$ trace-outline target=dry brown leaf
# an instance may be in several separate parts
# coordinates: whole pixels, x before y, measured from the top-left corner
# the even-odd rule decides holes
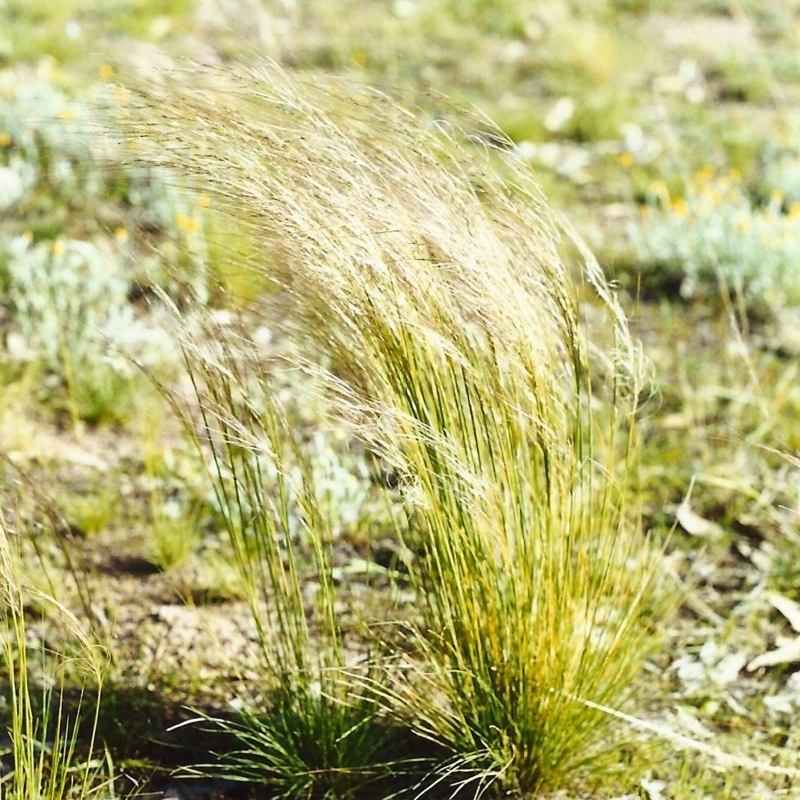
[[[676,519],[681,528],[690,535],[703,538],[718,539],[723,535],[724,531],[719,525],[712,521],[706,519],[697,514],[692,510],[688,500],[684,500],[676,509]]]
[[[738,767],[771,774],[788,776],[794,778],[800,777],[800,769],[774,765],[765,761],[751,758],[747,756],[729,753],[713,745],[685,735],[676,731],[667,724],[650,722],[601,704],[586,700],[581,700],[586,706],[606,713],[616,718],[627,722],[637,729],[650,732],[680,747],[709,755],[716,761],[718,766],[724,768]]]
[[[753,671],[763,667],[770,667],[783,664],[800,663],[800,636],[775,649],[764,653],[751,660],[747,665],[747,671]]]
[[[718,686],[725,686],[730,684],[737,680],[740,672],[744,667],[747,662],[747,656],[743,653],[733,653],[728,655],[715,665],[709,672],[709,676],[714,683]]]
[[[710,740],[715,737],[715,733],[706,727],[700,722],[692,711],[682,706],[676,707],[676,721],[679,725],[682,732],[697,739],[706,740]]]
[[[796,632],[800,633],[800,603],[793,600],[776,592],[767,591],[765,595],[766,600],[780,613],[787,619],[791,626]]]

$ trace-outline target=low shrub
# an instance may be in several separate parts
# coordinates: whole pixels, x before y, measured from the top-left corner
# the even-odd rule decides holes
[[[645,270],[675,273],[682,279],[681,293],[686,297],[717,295],[722,282],[729,293],[743,297],[752,310],[765,313],[800,301],[800,270],[796,267],[800,256],[800,236],[797,223],[800,218],[800,202],[786,202],[782,192],[774,189],[765,204],[758,204],[749,197],[735,169],[724,175],[709,167],[700,170],[688,184],[683,196],[672,196],[663,184],[656,182],[651,186],[649,205],[645,206],[640,221],[631,227],[630,234],[640,263]]]

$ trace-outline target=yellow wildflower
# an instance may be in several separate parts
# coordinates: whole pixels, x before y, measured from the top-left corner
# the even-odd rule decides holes
[[[174,221],[178,227],[187,233],[195,233],[199,227],[198,221],[194,218],[187,215],[182,212],[178,212],[175,214]]]
[[[700,184],[709,182],[715,175],[716,171],[713,166],[706,164],[695,175],[695,182]]]
[[[678,197],[673,201],[671,205],[671,209],[674,214],[679,217],[687,217],[689,209],[686,200],[682,197]]]
[[[631,153],[626,151],[619,155],[619,162],[622,167],[627,169],[634,163],[634,159]]]

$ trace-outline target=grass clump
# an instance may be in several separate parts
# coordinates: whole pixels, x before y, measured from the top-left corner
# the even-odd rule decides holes
[[[11,741],[10,753],[3,755],[4,767],[10,766],[0,778],[0,796],[9,800],[59,800],[70,797],[86,798],[94,794],[101,796],[111,783],[114,768],[95,752],[95,737],[100,711],[99,699],[106,663],[104,651],[75,615],[51,594],[33,586],[24,577],[28,562],[24,559],[22,544],[27,533],[10,505],[0,512],[0,675],[7,702],[3,704],[1,719]],[[40,610],[51,631],[47,642],[36,643],[36,626],[30,620],[31,608]],[[84,691],[93,699],[84,705]],[[11,493],[5,490],[3,500],[9,502]]]
[[[176,71],[165,81],[139,81],[127,124],[138,139],[142,159],[195,178],[263,249],[264,259],[242,265],[276,288],[257,309],[298,347],[286,360],[321,381],[333,410],[398,474],[405,512],[399,534],[421,542],[422,557],[412,578],[422,614],[411,635],[415,655],[404,671],[379,685],[378,701],[363,693],[382,673],[346,670],[330,564],[331,534],[324,502],[313,486],[311,467],[284,417],[257,341],[244,324],[206,336],[187,322],[180,332],[201,411],[187,420],[202,437],[242,568],[268,604],[251,604],[263,631],[267,670],[281,685],[267,743],[259,745],[270,764],[264,776],[307,774],[295,763],[303,743],[278,734],[275,725],[312,732],[322,702],[338,749],[314,754],[316,775],[353,771],[349,764],[335,764],[352,738],[379,717],[398,721],[445,752],[420,788],[445,785],[449,792],[514,791],[527,795],[600,767],[609,745],[609,717],[599,707],[624,705],[648,648],[648,619],[656,610],[657,560],[640,531],[625,488],[635,463],[635,408],[642,386],[640,361],[615,298],[590,257],[583,272],[614,341],[601,352],[588,343],[570,274],[561,257],[562,229],[528,175],[510,163],[501,179],[486,152],[476,151],[453,130],[416,116],[376,91],[315,76],[305,81],[267,64],[251,72]],[[310,545],[320,584],[316,614],[324,631],[322,651],[311,635],[292,538],[299,526]],[[345,709],[350,728],[335,721]],[[328,783],[320,794],[342,791]],[[318,790],[291,784],[310,796]],[[359,746],[362,760],[375,757]]]
[[[280,399],[252,343],[207,319],[204,333],[187,337],[185,328],[181,330],[186,367],[200,407],[185,403],[178,408],[207,461],[218,509],[233,549],[233,555],[256,625],[263,668],[268,680],[262,688],[269,701],[259,706],[245,699],[239,722],[219,721],[222,728],[235,737],[239,745],[214,768],[233,779],[261,781],[280,798],[349,798],[391,776],[392,731],[382,721],[374,666],[363,654],[356,657],[347,649],[335,611],[333,559],[334,527],[340,515],[302,453],[302,438],[288,422]]]

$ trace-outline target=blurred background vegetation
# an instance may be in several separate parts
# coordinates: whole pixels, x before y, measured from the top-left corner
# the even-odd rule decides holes
[[[54,594],[76,594],[58,538],[66,535],[89,566],[124,553],[113,574],[137,587],[150,605],[234,602],[246,593],[231,568],[219,503],[169,407],[152,385],[178,376],[180,357],[149,297],[162,290],[179,305],[191,295],[214,307],[219,282],[246,305],[262,290],[229,266],[255,255],[233,222],[216,217],[206,195],[188,192],[173,175],[131,167],[127,140],[104,110],[126,102],[114,62],[141,40],[156,48],[136,50],[158,70],[158,48],[191,61],[220,65],[270,58],[292,70],[332,72],[381,89],[432,120],[463,124],[458,107],[475,108],[508,134],[507,154],[535,174],[549,200],[568,217],[620,288],[632,325],[653,365],[654,395],[641,412],[640,501],[648,533],[660,542],[670,534],[673,567],[692,587],[643,700],[694,736],[728,736],[734,748],[753,742],[785,747],[797,742],[798,685],[792,672],[797,656],[748,669],[756,658],[779,649],[795,634],[774,596],[800,601],[800,483],[798,476],[800,389],[800,5],[794,0],[635,0],[527,3],[506,0],[232,0],[0,0],[0,410],[0,450],[49,496],[41,501],[56,514],[33,527],[53,537],[45,552],[24,551],[30,575],[43,556],[58,567],[49,578]],[[319,454],[319,475],[336,513],[346,566],[384,540],[392,523],[374,493],[375,471],[343,431],[328,437],[309,435],[303,446]],[[749,774],[717,772],[700,758],[674,754],[661,765],[643,758],[651,797],[748,797],[755,791]],[[143,685],[184,700],[186,680],[204,695],[202,665],[124,641],[116,658]],[[299,388],[286,376],[293,425],[312,432],[327,413],[312,385]],[[477,117],[467,118],[477,152],[497,135]],[[100,619],[120,601],[97,587]],[[397,567],[402,554],[384,542],[386,566]],[[103,585],[103,572],[88,570],[87,582]]]

